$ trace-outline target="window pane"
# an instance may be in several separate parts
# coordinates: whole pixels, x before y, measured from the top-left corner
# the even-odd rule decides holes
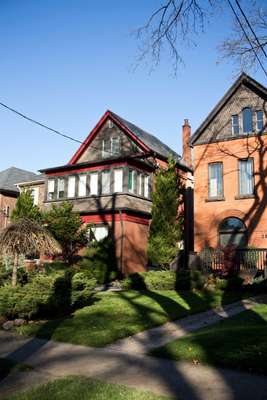
[[[33,200],[33,204],[35,205],[39,205],[38,204],[39,188],[37,187],[35,187],[31,189],[31,195]]]
[[[234,135],[238,135],[239,133],[239,119],[238,115],[233,115],[232,118],[232,134]]]
[[[243,133],[251,133],[253,131],[252,124],[252,112],[251,108],[246,108],[242,110],[243,118]]]
[[[53,179],[49,179],[48,182],[47,196],[48,200],[52,200],[54,198],[55,186],[55,180]]]
[[[114,172],[114,192],[122,192],[123,190],[123,170],[121,169],[115,169]]]
[[[109,157],[110,153],[110,139],[104,139],[102,142],[102,157],[105,158]]]
[[[240,195],[252,195],[254,190],[253,183],[253,162],[252,158],[247,160],[239,160],[239,191]]]
[[[147,174],[144,179],[144,197],[147,197],[148,199],[149,195],[149,177]]]
[[[257,130],[261,131],[263,128],[263,112],[264,111],[260,110],[256,112],[257,118]]]
[[[93,233],[93,236],[96,241],[98,241],[102,240],[108,236],[108,227],[106,226],[100,226],[98,227],[96,226],[91,228],[91,232]]]
[[[138,176],[138,195],[142,196],[143,195],[143,191],[144,177],[143,175],[139,173]]]
[[[132,170],[129,170],[128,179],[128,188],[129,192],[133,193],[135,192],[136,182],[136,171]]]
[[[62,178],[58,179],[57,195],[58,198],[64,198],[65,182],[66,181]]]
[[[212,198],[217,197],[221,197],[223,196],[222,177],[222,163],[211,163],[213,164],[209,164],[209,171],[208,169],[209,177],[209,197]]]
[[[110,171],[106,171],[102,172],[102,188],[101,192],[104,194],[106,194],[110,193]]]
[[[68,179],[68,197],[75,197],[75,176],[70,176]]]
[[[78,195],[79,197],[86,196],[86,187],[87,175],[83,174],[81,175],[79,175],[79,180],[78,191]]]
[[[113,155],[119,155],[120,153],[120,140],[117,136],[115,139],[115,137],[111,139],[111,151]]]
[[[98,193],[98,173],[91,173],[90,176],[90,194],[93,195],[97,195]]]
[[[246,228],[243,222],[239,218],[233,217],[228,217],[221,223],[219,228],[221,232],[222,231],[235,231],[246,230]]]

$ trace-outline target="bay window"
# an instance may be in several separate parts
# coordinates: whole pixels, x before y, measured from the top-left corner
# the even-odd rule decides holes
[[[80,176],[79,174],[78,187],[78,195],[79,197],[83,197],[86,196],[86,190],[87,192],[86,188],[87,176],[86,174],[81,174]]]
[[[94,172],[90,174],[90,195],[98,195],[98,173],[96,172]]]
[[[115,169],[114,172],[114,192],[122,192],[123,190],[123,169]]]
[[[68,179],[68,198],[72,198],[75,197],[75,187],[76,181],[75,176],[69,176]]]
[[[149,180],[150,180],[148,175],[145,175],[144,180],[144,197],[148,198],[149,196]]]
[[[111,190],[110,191],[111,182],[110,175],[110,171],[108,170],[104,171],[103,171],[101,175],[101,193],[104,194],[109,194]]]

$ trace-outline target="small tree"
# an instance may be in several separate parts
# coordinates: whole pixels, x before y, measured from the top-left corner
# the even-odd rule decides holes
[[[14,259],[12,273],[12,287],[16,286],[17,280],[17,272],[19,260],[19,256],[22,254],[26,255],[39,253],[40,254],[53,255],[59,253],[60,249],[59,245],[49,232],[41,225],[37,222],[27,218],[22,218],[11,224],[0,233],[0,251],[2,255],[12,256]]]
[[[38,206],[34,205],[32,196],[30,190],[24,190],[19,196],[16,202],[16,205],[11,214],[11,219],[13,222],[17,221],[22,218],[26,218],[34,221],[41,222],[42,218],[42,215],[40,210]]]
[[[153,264],[159,265],[165,268],[168,267],[177,254],[179,241],[182,239],[183,227],[183,217],[178,210],[182,194],[182,189],[180,180],[176,168],[175,161],[170,158],[167,169],[160,168],[155,175],[155,189],[152,195],[153,204],[152,207],[152,219],[148,244],[148,257]]]
[[[52,205],[51,209],[45,214],[44,219],[48,229],[61,246],[62,250],[62,255],[65,262],[71,265],[73,258],[74,254],[87,243],[86,230],[83,226],[83,222],[79,214],[73,211],[73,207],[71,203],[67,202],[62,202],[60,206]]]

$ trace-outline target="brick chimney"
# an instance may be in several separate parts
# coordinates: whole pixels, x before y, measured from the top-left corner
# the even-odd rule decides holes
[[[182,128],[183,136],[183,150],[182,157],[185,163],[190,167],[192,167],[191,147],[190,147],[191,127],[189,124],[189,123],[188,119],[184,119],[184,123]]]

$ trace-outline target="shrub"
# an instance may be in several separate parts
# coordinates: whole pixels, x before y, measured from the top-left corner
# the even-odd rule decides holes
[[[163,270],[159,271],[151,271],[139,273],[132,274],[126,278],[121,281],[121,285],[123,289],[148,290],[189,290],[193,288],[202,289],[205,283],[205,278],[200,271],[192,270],[194,271],[184,271],[176,272],[168,270]]]
[[[97,283],[96,279],[88,277],[87,275],[82,272],[77,272],[79,273],[74,274],[72,278],[72,282],[71,303],[72,307],[76,308],[77,307],[82,307],[88,304],[91,298],[93,289],[94,289]]]
[[[23,286],[12,287],[8,284],[0,288],[0,314],[9,318],[13,318],[17,317],[30,319],[42,316],[56,316],[64,314],[70,310],[71,300],[71,294],[70,277],[65,275],[63,276],[48,276],[39,274],[31,277],[31,280]]]
[[[103,284],[109,282],[115,279],[118,275],[115,256],[112,241],[107,238],[101,241],[97,242],[93,242],[87,250],[82,260],[76,264],[76,269],[79,271],[84,273],[88,277],[95,278],[98,284]]]

